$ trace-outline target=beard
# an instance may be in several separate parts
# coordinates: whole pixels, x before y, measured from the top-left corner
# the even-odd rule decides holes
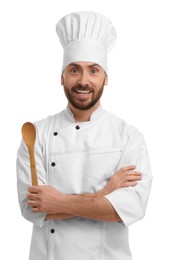
[[[71,88],[73,89],[69,90],[64,84],[64,91],[67,98],[70,104],[75,108],[79,110],[88,110],[94,106],[100,99],[103,93],[104,87],[104,82],[99,90],[94,89],[92,86],[86,86],[78,85]],[[77,96],[80,91],[87,92],[89,93],[90,97],[91,98],[77,98]],[[83,96],[83,94],[80,95]]]

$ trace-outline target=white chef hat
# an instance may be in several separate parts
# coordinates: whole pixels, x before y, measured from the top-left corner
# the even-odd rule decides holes
[[[81,11],[83,12],[71,13],[65,16],[57,23],[56,27],[56,31],[59,37],[62,46],[64,50],[62,72],[66,66],[73,62],[84,61],[93,62],[100,65],[104,70],[107,74],[107,52],[112,49],[116,41],[117,36],[115,28],[112,24],[107,18],[102,15],[98,13],[86,11]]]

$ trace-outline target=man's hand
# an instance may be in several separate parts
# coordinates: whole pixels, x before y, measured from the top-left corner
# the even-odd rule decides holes
[[[61,213],[61,211],[59,211],[60,206],[61,208],[61,203],[60,203],[65,195],[65,194],[59,191],[51,186],[45,185],[41,185],[39,186],[33,186],[29,187],[28,191],[31,192],[27,195],[28,201],[28,205],[32,206],[32,212],[44,212],[50,214],[57,213]]]
[[[130,186],[132,187],[137,185],[137,182],[141,180],[142,178],[142,173],[134,170],[137,167],[133,165],[131,165],[122,168],[113,175],[106,185],[99,193],[103,194],[101,195],[106,195],[116,190],[121,188],[125,188]]]

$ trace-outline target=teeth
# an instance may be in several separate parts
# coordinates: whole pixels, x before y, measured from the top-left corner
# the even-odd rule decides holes
[[[80,90],[76,90],[76,92],[83,94],[88,94],[92,91]]]

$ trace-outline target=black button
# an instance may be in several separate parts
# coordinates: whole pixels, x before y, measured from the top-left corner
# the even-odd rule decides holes
[[[56,165],[55,162],[52,162],[51,165],[53,167]]]
[[[53,233],[56,231],[53,229],[51,229],[50,232]]]
[[[53,135],[56,136],[59,134],[56,132],[54,132]]]
[[[76,128],[78,131],[80,128],[80,126],[77,125]]]

